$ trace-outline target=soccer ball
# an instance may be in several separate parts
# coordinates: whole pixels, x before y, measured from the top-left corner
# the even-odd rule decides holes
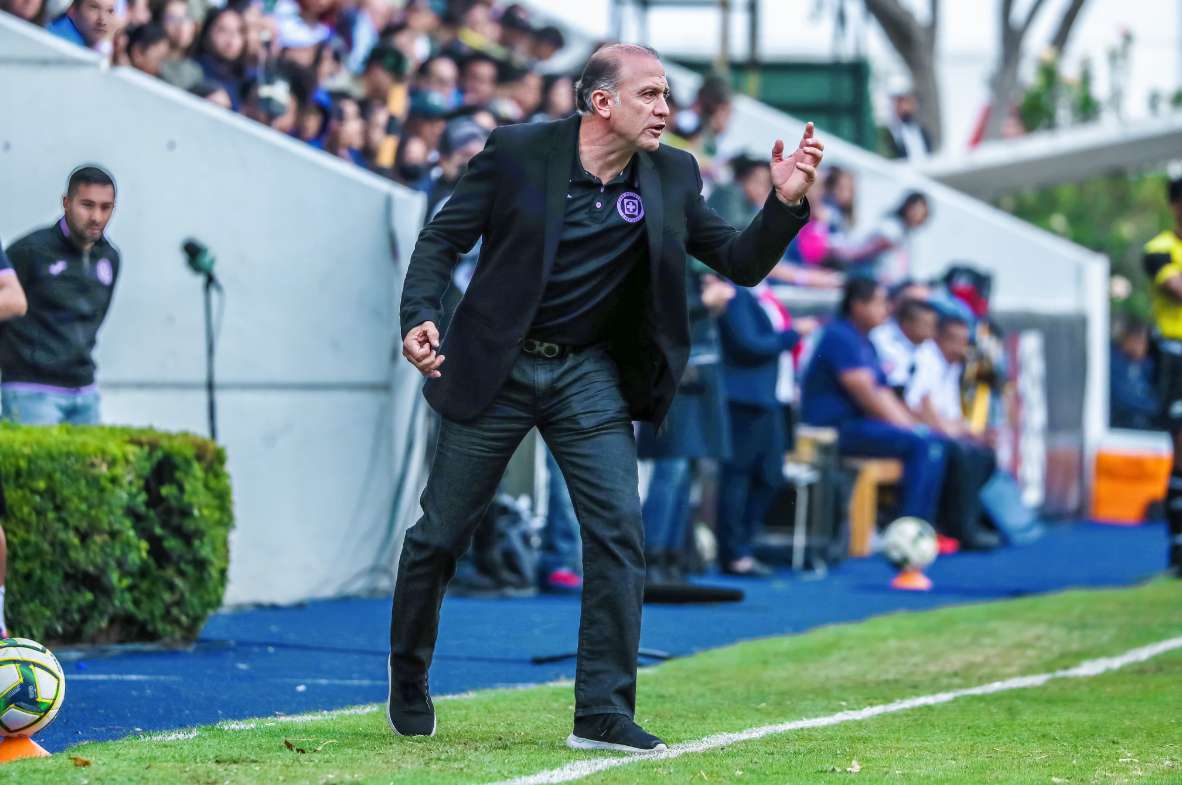
[[[938,552],[937,535],[932,526],[924,520],[916,517],[901,517],[890,523],[882,535],[882,554],[899,570],[923,570],[935,560]]]
[[[0,639],[0,736],[30,736],[50,724],[61,708],[65,695],[65,677],[59,662],[49,649],[32,640],[20,638]]]

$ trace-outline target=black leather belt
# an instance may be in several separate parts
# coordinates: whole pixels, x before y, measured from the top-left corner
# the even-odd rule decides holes
[[[559,359],[571,353],[573,348],[551,342],[541,341],[530,338],[525,338],[522,342],[522,349],[525,353],[549,359]]]

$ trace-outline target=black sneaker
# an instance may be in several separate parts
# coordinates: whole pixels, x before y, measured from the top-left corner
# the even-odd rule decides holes
[[[391,663],[388,659],[389,691],[388,695],[387,718],[392,729],[398,736],[434,736],[436,728],[436,720],[435,711],[429,694],[427,676],[411,681],[395,681]]]
[[[665,751],[668,746],[659,738],[645,731],[628,717],[621,714],[597,714],[575,718],[574,730],[567,740],[567,746],[573,749],[588,750],[606,750],[633,753],[645,753]]]

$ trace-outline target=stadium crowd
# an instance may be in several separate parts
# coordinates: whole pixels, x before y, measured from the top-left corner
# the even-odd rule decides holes
[[[964,363],[987,322],[979,298],[965,297],[951,278],[930,284],[912,280],[911,239],[927,221],[930,205],[922,192],[902,193],[895,208],[870,220],[858,213],[857,179],[851,172],[830,165],[810,193],[811,217],[767,282],[751,289],[734,286],[695,262],[689,270],[693,345],[690,365],[664,429],[640,428],[640,452],[654,466],[644,506],[648,559],[653,581],[679,580],[692,537],[691,504],[696,479],[716,477],[717,497],[712,499],[719,568],[730,574],[756,576],[770,573],[752,549],[762,522],[784,484],[783,456],[793,448],[797,423],[836,429],[841,454],[898,458],[904,465],[898,511],[934,522],[950,547],[989,548],[999,544],[973,501],[996,467],[985,427],[966,424],[961,392]],[[427,194],[427,217],[437,212],[493,128],[502,124],[558,119],[574,112],[574,76],[554,65],[566,41],[559,28],[537,22],[522,5],[478,0],[230,0],[219,5],[197,0],[73,0],[0,0],[0,7],[61,37],[333,155]],[[767,158],[741,149],[731,136],[732,94],[727,82],[710,76],[687,105],[676,107],[664,142],[689,150],[699,158],[708,203],[735,226],[746,225],[772,188]],[[552,460],[549,511],[534,571],[547,590],[579,589],[578,527],[560,474]],[[500,592],[514,584],[535,584],[536,575],[506,578],[494,550],[516,540],[489,532],[457,579],[460,590]],[[842,291],[839,310],[820,319],[790,314],[778,292],[783,285]],[[891,132],[899,157],[921,154],[928,143],[910,121],[908,90],[897,89]],[[456,292],[462,292],[480,251],[477,246],[455,271]],[[513,518],[512,505],[501,504],[501,518]]]

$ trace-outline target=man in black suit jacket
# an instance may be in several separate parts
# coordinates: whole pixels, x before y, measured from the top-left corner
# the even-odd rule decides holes
[[[579,115],[557,122],[503,127],[493,132],[446,204],[419,236],[404,283],[401,311],[404,356],[427,378],[424,395],[442,418],[431,474],[421,500],[424,516],[406,533],[392,606],[389,722],[400,735],[432,735],[437,724],[426,684],[444,590],[518,443],[536,425],[566,476],[583,534],[584,584],[575,690],[575,726],[567,744],[575,748],[651,751],[665,746],[634,723],[636,667],[644,577],[643,540],[632,420],[662,421],[686,364],[689,342],[685,287],[686,250],[735,282],[751,286],[764,277],[808,218],[807,192],[823,153],[809,123],[798,148],[788,154],[779,140],[771,152],[774,189],[762,211],[743,232],[733,229],[703,203],[699,170],[692,155],[659,145],[669,115],[667,79],[655,51],[616,43],[593,53],[577,86]],[[474,276],[440,343],[440,302],[458,256],[480,239],[484,241]]]

